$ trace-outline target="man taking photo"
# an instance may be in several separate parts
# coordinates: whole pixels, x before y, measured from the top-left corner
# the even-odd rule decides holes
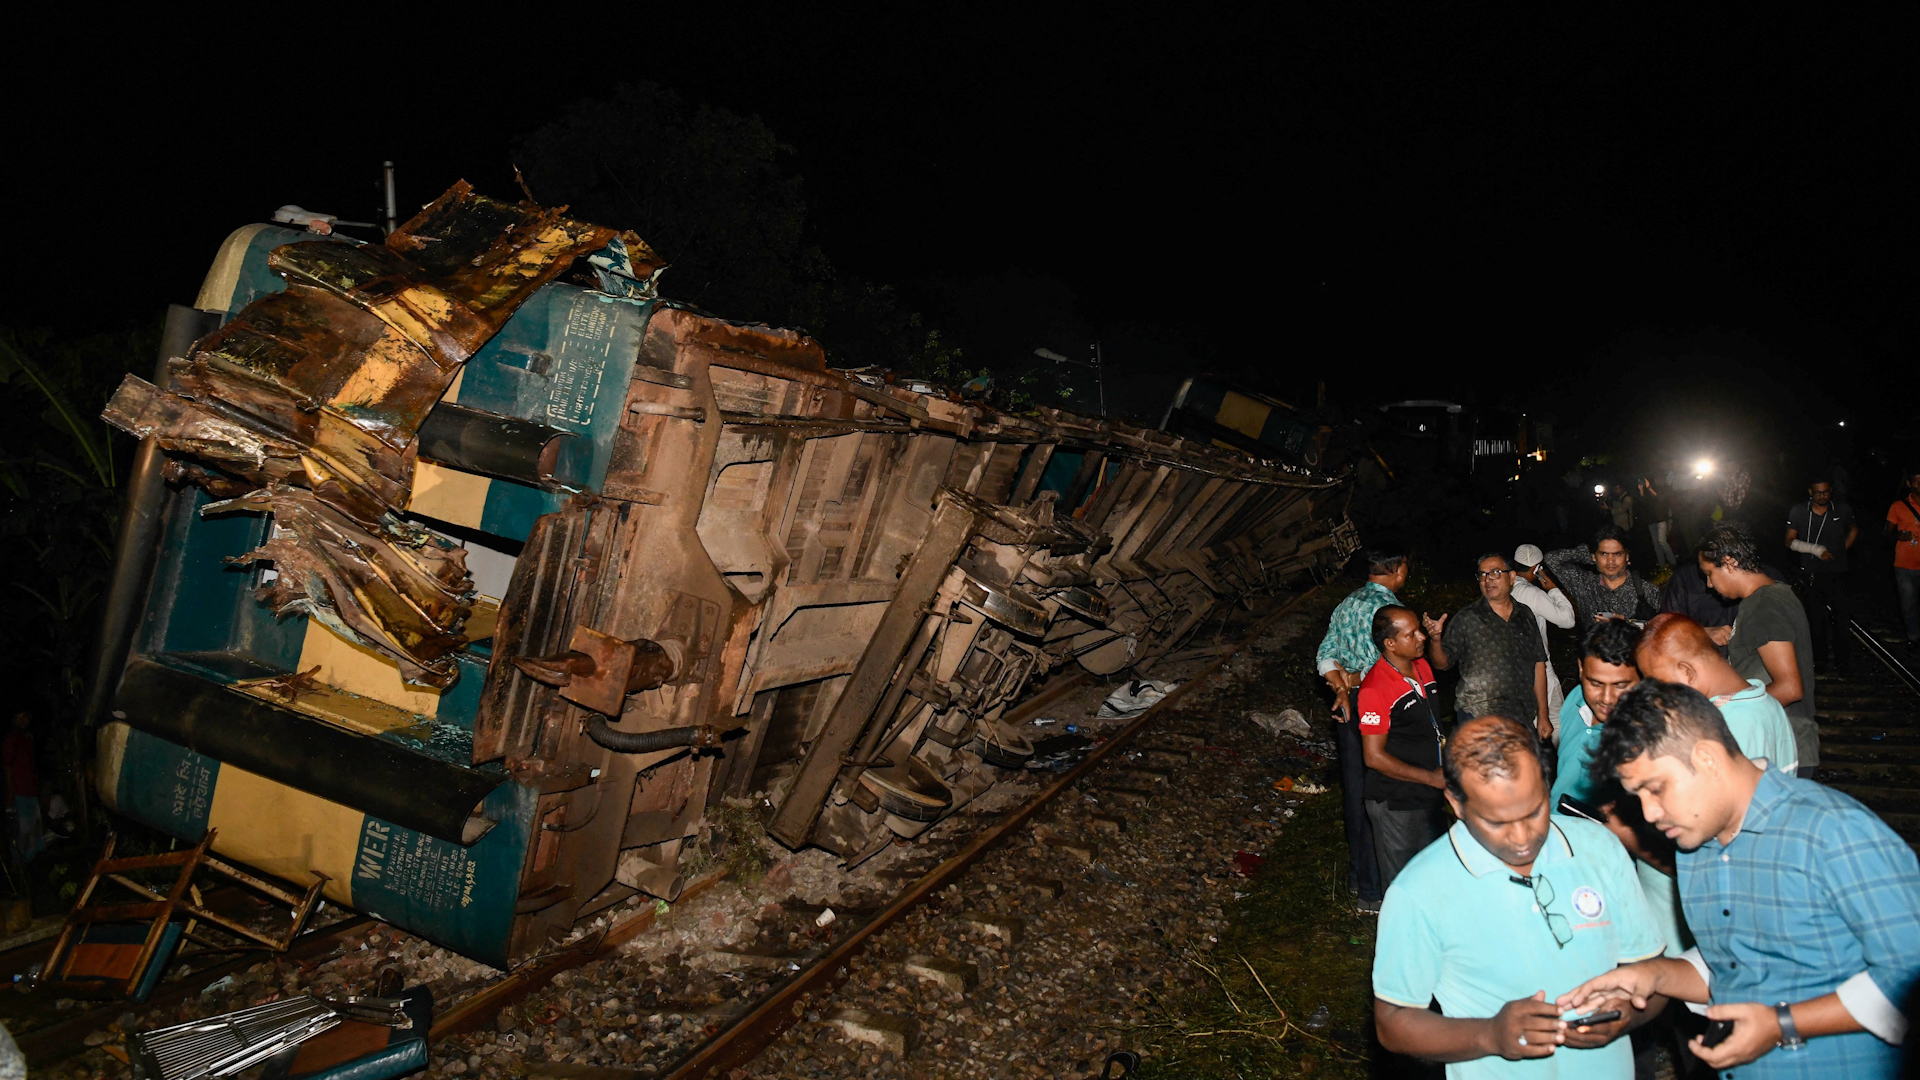
[[[1514,576],[1504,556],[1494,552],[1476,560],[1476,580],[1482,597],[1450,618],[1422,617],[1428,637],[1428,659],[1434,669],[1447,670],[1459,665],[1461,678],[1455,693],[1456,714],[1462,720],[1487,714],[1518,718],[1534,726],[1542,739],[1552,738],[1553,726],[1547,707],[1545,650],[1533,611],[1512,598]]]
[[[1610,1020],[1577,1025],[1553,1000],[1562,990],[1626,963],[1657,955],[1662,947],[1628,856],[1611,833],[1600,825],[1550,813],[1537,739],[1526,726],[1492,715],[1465,722],[1449,743],[1444,770],[1447,798],[1459,818],[1445,838],[1417,854],[1391,886],[1381,913],[1372,980],[1378,1038],[1386,1049],[1448,1064],[1449,1080],[1557,1075],[1627,1079],[1634,1075],[1633,1052],[1618,1036],[1664,1008],[1664,1001],[1646,994]],[[1555,1057],[1551,1071],[1524,1061]],[[1437,999],[1442,1013],[1428,1010]]]
[[[1659,994],[1705,1005],[1709,1019],[1732,1022],[1711,1047],[1700,1037],[1689,1044],[1694,1054],[1716,1070],[1739,1068],[1738,1077],[1842,1077],[1871,1080],[1896,1078],[1907,1021],[1899,1008],[1920,975],[1920,865],[1911,849],[1874,814],[1849,796],[1747,759],[1712,702],[1691,687],[1648,679],[1624,698],[1604,729],[1595,767],[1613,773],[1641,805],[1645,818],[1676,842],[1682,904],[1698,950],[1680,959],[1657,958],[1603,973],[1556,999],[1556,1007],[1581,1010],[1647,1002]]]

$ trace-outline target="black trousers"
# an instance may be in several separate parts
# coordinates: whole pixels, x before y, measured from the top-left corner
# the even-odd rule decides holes
[[[1803,603],[1810,626],[1812,651],[1816,663],[1824,664],[1828,658],[1830,642],[1832,658],[1836,664],[1844,666],[1849,663],[1851,652],[1851,633],[1849,627],[1851,616],[1850,591],[1847,586],[1847,572],[1811,574],[1809,584],[1803,589]]]
[[[1399,873],[1414,856],[1445,833],[1447,826],[1446,815],[1439,806],[1401,810],[1391,808],[1386,801],[1370,800],[1365,803],[1368,817],[1372,826],[1376,855],[1383,886],[1390,886]]]
[[[1363,794],[1366,772],[1361,738],[1356,723],[1339,721],[1337,717],[1334,726],[1341,773],[1345,832],[1350,858],[1351,884],[1362,901],[1378,901],[1383,898],[1385,889],[1376,859],[1373,832],[1366,812]]]

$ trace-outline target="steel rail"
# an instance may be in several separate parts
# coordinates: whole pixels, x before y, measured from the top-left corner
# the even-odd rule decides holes
[[[499,1012],[545,986],[559,973],[606,957],[655,924],[657,909],[650,907],[631,917],[614,924],[602,935],[588,938],[527,962],[518,969],[441,1013],[435,1020],[429,1035],[430,1044],[477,1030],[492,1022]],[[1009,720],[1024,718],[1060,697],[1088,683],[1092,677],[1083,670],[1052,681],[1034,697],[1008,713]],[[681,893],[677,902],[687,901],[722,881],[725,872],[715,872],[695,880]]]
[[[1849,619],[1848,623],[1852,633],[1868,651],[1883,663],[1913,693],[1920,696],[1920,676],[1907,666],[1880,640],[1869,632],[1856,620]]]
[[[920,879],[869,922],[708,1041],[668,1076],[668,1080],[688,1080],[748,1062],[803,1015],[806,1003],[829,994],[846,980],[849,963],[875,935],[942,887],[1033,816],[1036,811],[1127,742],[1195,685],[1201,684],[1268,627],[1321,589],[1315,584],[1261,619],[1235,644],[1112,737],[1095,748],[1079,764]],[[657,909],[650,907],[606,930],[531,961],[438,1015],[429,1032],[430,1045],[493,1023],[499,1012],[549,984],[557,974],[607,957],[654,925]],[[16,1039],[28,1063],[41,1068],[84,1049],[83,1038],[129,1006],[126,1001],[114,1001]],[[185,1000],[219,979],[260,961],[251,953],[167,984],[138,1008],[150,1008]],[[341,937],[378,921],[361,915],[302,934],[282,956],[296,960],[319,954]],[[1051,681],[1039,694],[1009,712],[1009,718],[1024,718],[1094,680],[1082,670]],[[687,900],[722,882],[727,872],[717,870],[690,883],[680,899]]]
[[[585,937],[550,954],[527,961],[520,968],[437,1016],[429,1032],[429,1044],[437,1043],[449,1037],[474,1031],[492,1022],[499,1012],[548,984],[558,973],[610,956],[623,945],[655,924],[657,908],[649,906],[633,917],[610,925],[602,935]],[[697,878],[680,893],[679,901],[689,900],[721,881],[727,874],[723,869]]]
[[[1236,644],[1089,753],[1086,758],[1001,821],[974,837],[963,849],[927,873],[870,920],[711,1039],[667,1075],[666,1080],[707,1080],[750,1062],[786,1030],[799,1022],[813,1002],[828,997],[848,980],[851,963],[879,933],[925,899],[944,888],[982,856],[1024,824],[1046,803],[1077,781],[1181,699],[1192,688],[1203,683],[1270,626],[1320,590],[1316,584],[1261,619]]]

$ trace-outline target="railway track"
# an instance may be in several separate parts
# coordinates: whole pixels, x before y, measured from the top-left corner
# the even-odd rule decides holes
[[[672,1064],[645,1075],[685,1080],[719,1076],[749,1061],[843,983],[869,943],[888,926],[957,879],[973,863],[1014,834],[1059,793],[1074,785],[1203,683],[1269,627],[1319,591],[1315,585],[1280,602],[1268,613],[1211,628],[1216,642],[1231,630],[1236,640],[1199,651],[1211,654],[1205,667],[1184,679],[1172,693],[1090,750],[1085,758],[1041,788],[1033,798],[1002,814],[964,840],[942,860],[909,883],[888,902],[862,915],[851,910],[833,934],[797,961],[797,967],[756,1000],[712,1022],[707,1040]],[[429,1037],[434,1044],[493,1025],[501,1012],[554,982],[557,975],[608,958],[655,927],[656,908],[647,908],[527,963],[505,976],[463,991],[439,1010]],[[85,1049],[84,1039],[128,1010],[128,1003],[117,1001],[69,1014],[18,1039],[35,1068],[50,1065]],[[178,1004],[226,976],[258,963],[264,954],[254,950],[167,982],[141,1010]],[[377,923],[364,915],[303,934],[287,955],[306,962],[323,956],[344,938]],[[1008,717],[1017,724],[1092,680],[1082,673],[1053,683]],[[683,904],[721,883],[726,875],[721,870],[693,880],[680,897]],[[637,1070],[597,1069],[596,1077],[641,1076]]]
[[[1090,752],[1087,757],[1043,789],[1037,795],[974,836],[963,847],[916,880],[878,912],[777,987],[664,1075],[669,1080],[706,1080],[748,1062],[804,1015],[810,1005],[828,996],[847,979],[852,964],[876,935],[954,880],[983,855],[1017,831],[1045,805],[1141,732],[1235,656],[1242,647],[1319,590],[1317,586],[1298,594],[1246,628],[1235,643],[1224,648],[1204,669],[1187,679],[1169,695]],[[441,1036],[441,1024],[436,1023],[435,1036]]]
[[[1920,850],[1920,673],[1911,657],[1906,657],[1897,628],[1878,612],[1870,612],[1865,620],[1853,619],[1852,633],[1866,655],[1856,655],[1850,675],[1820,675],[1817,684],[1817,714],[1821,736],[1821,764],[1816,778],[1855,797],[1877,813],[1909,843]]]

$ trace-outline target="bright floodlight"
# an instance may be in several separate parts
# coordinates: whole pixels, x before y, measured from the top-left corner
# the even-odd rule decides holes
[[[1601,495],[1605,493],[1605,488],[1603,484],[1595,484],[1593,490],[1596,495]]]
[[[1708,459],[1701,459],[1695,463],[1694,469],[1696,476],[1705,476],[1713,470],[1713,462]]]

